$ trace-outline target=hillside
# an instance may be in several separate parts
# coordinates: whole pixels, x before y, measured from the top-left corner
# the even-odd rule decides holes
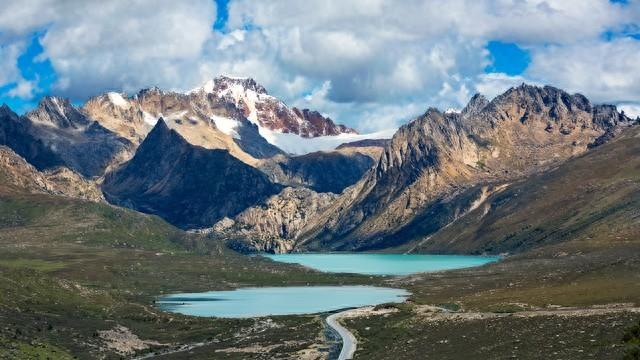
[[[385,149],[377,164],[361,181],[338,199],[329,209],[308,224],[299,244],[298,249],[370,250],[396,247],[408,242],[431,235],[468,211],[491,192],[500,189],[501,185],[554,167],[572,157],[588,151],[592,145],[609,138],[631,123],[630,119],[618,113],[614,107],[605,105],[592,105],[582,94],[571,95],[552,87],[523,86],[511,89],[489,102],[480,95],[475,96],[461,113],[442,113],[435,109],[429,109],[425,114],[399,129]],[[489,186],[482,191],[482,185]]]
[[[272,327],[264,328],[262,320],[242,319],[238,320],[195,318],[157,311],[153,304],[156,296],[166,293],[281,284],[286,281],[291,284],[364,283],[361,277],[327,275],[256,258],[244,257],[195,235],[187,234],[157,217],[104,204],[44,193],[40,177],[20,177],[35,169],[20,163],[0,163],[0,179],[15,179],[11,186],[2,181],[0,188],[0,321],[0,357],[12,359],[65,359],[126,358],[154,351],[181,351],[184,345],[201,344],[209,353],[231,347],[240,348],[258,343],[279,345],[269,353],[274,356],[292,356],[302,349],[315,346],[323,324],[318,316],[289,317],[271,320]],[[207,359],[206,355],[190,357]]]
[[[640,230],[636,220],[640,206],[640,141],[640,128],[634,127],[625,131],[616,139],[582,155],[572,159],[547,172],[506,184],[483,201],[475,204],[475,209],[429,237],[406,247],[412,251],[419,252],[497,253],[519,252],[572,239],[601,237],[603,233],[614,233],[623,238],[634,237]],[[398,233],[399,236],[411,237],[412,233]],[[481,186],[481,192],[486,192],[487,186]]]

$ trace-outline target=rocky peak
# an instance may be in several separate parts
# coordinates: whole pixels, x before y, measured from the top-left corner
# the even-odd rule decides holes
[[[449,156],[455,151],[463,151],[462,147],[468,143],[458,114],[452,113],[443,113],[435,108],[429,108],[424,114],[413,121],[401,127],[393,137],[383,152],[376,169],[376,176],[378,181],[385,177],[392,176],[394,180],[389,180],[390,184],[398,180],[397,176],[407,177],[403,182],[415,180],[425,168],[436,166],[444,157]]]
[[[14,113],[9,106],[5,103],[3,103],[0,107],[0,116],[8,115],[10,114],[14,114]]]
[[[147,95],[159,95],[163,94],[163,92],[159,87],[153,86],[153,87],[141,89],[138,92],[134,97],[134,98],[138,98]]]
[[[306,108],[301,110],[293,106],[292,110],[298,117],[308,124],[307,128],[318,136],[336,135],[340,133],[348,133],[357,134],[357,131],[342,124],[336,125],[331,118],[323,116],[320,112],[312,110]]]
[[[250,91],[254,92],[258,94],[262,94],[266,95],[268,94],[266,90],[263,86],[259,84],[252,78],[247,78],[224,76],[220,76],[213,79],[213,85],[212,92],[219,93],[228,89],[231,89],[231,91],[236,91],[239,89],[243,89],[246,93],[246,91]]]
[[[232,104],[238,108],[246,118],[261,128],[279,133],[288,133],[295,134],[305,137],[331,136],[343,133],[355,133],[355,131],[343,125],[337,125],[330,119],[323,116],[318,112],[305,109],[290,108],[282,101],[268,94],[264,87],[251,78],[237,78],[225,76],[220,76],[189,92],[190,95],[210,94]]]
[[[465,116],[471,116],[476,114],[483,110],[489,103],[489,102],[485,96],[477,92],[470,100],[464,108],[461,113]]]
[[[26,114],[26,117],[35,122],[51,125],[61,128],[77,128],[88,125],[90,122],[83,114],[70,103],[69,99],[65,99],[53,96],[45,96],[39,103],[37,108]]]
[[[536,112],[546,111],[548,116],[555,119],[560,117],[563,113],[580,111],[587,112],[591,112],[592,106],[589,100],[584,96],[580,94],[576,94],[572,95],[560,89],[547,85],[543,87],[525,84],[523,84],[517,87],[511,88],[504,93],[495,98],[492,103],[497,105],[504,104],[513,104],[530,109]]]

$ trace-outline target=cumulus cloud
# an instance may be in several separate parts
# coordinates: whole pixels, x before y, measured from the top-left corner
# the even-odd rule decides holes
[[[0,45],[0,86],[15,82],[22,78],[17,62],[18,58],[24,49],[24,43],[11,43],[13,44]]]
[[[196,74],[192,69],[201,60],[203,46],[212,36],[212,27],[216,14],[215,3],[209,0],[173,1],[166,0],[154,1],[129,1],[125,0],[101,1],[85,1],[81,0],[59,1],[10,1],[0,14],[0,29],[14,37],[38,31],[45,31],[40,41],[45,51],[40,57],[49,59],[57,74],[58,80],[54,87],[58,94],[75,98],[84,98],[97,92],[113,89],[131,91],[152,85],[157,85],[170,88],[195,78]]]
[[[624,38],[607,41],[602,33],[636,32],[640,17],[640,3],[634,0],[622,5],[603,0],[407,0],[400,3],[390,0],[275,0],[271,1],[233,0],[229,3],[229,17],[224,31],[212,30],[216,16],[215,1],[209,0],[171,1],[167,0],[106,1],[7,0],[0,15],[0,71],[0,81],[17,83],[12,93],[27,96],[33,92],[14,65],[20,52],[15,44],[23,43],[37,31],[41,33],[42,59],[49,58],[58,78],[51,91],[79,100],[107,90],[132,92],[153,85],[176,90],[190,89],[219,74],[253,77],[272,93],[292,105],[316,109],[363,131],[375,131],[396,126],[431,106],[461,108],[475,91],[491,97],[521,82],[548,83],[592,96],[598,101],[624,101],[631,104],[640,103],[637,57],[639,40]],[[523,74],[516,76],[484,72],[492,59],[485,45],[492,40],[516,43],[531,54],[532,63]]]
[[[239,64],[236,56],[218,58],[218,64],[212,67],[232,68],[236,75],[254,75],[278,93],[282,92],[279,81],[290,82],[294,78],[304,80],[299,82],[316,89],[324,88],[321,102],[315,101],[319,109],[360,128],[371,128],[371,112],[397,115],[396,121],[386,118],[373,122],[379,126],[392,125],[431,106],[461,108],[475,91],[485,92],[489,98],[523,81],[537,83],[556,80],[534,72],[512,77],[502,74],[483,74],[490,58],[485,46],[488,40],[515,42],[530,51],[550,46],[571,47],[600,39],[603,32],[617,30],[637,20],[628,5],[614,4],[603,0],[569,1],[565,0],[495,1],[440,0],[432,1],[408,0],[399,5],[391,1],[329,0],[300,2],[292,0],[261,2],[238,0],[230,3],[228,30],[252,28],[243,41],[235,41],[227,48],[241,54]]]
[[[476,91],[482,94],[489,99],[491,99],[504,92],[508,89],[519,85],[523,83],[535,84],[535,82],[520,75],[511,76],[503,73],[488,73],[479,75],[475,85]]]
[[[539,78],[571,91],[580,92],[598,102],[614,102],[627,101],[640,102],[640,47],[640,41],[629,38],[621,38],[606,42],[594,42],[561,47],[553,46],[537,49],[533,51],[531,64],[528,71],[531,76]]]
[[[34,93],[37,89],[37,85],[35,81],[31,81],[22,79],[17,82],[16,86],[10,89],[7,93],[8,96],[13,97],[17,97],[25,99],[33,99]]]

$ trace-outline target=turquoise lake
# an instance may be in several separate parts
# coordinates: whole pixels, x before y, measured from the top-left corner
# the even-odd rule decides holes
[[[367,286],[292,286],[290,287],[262,287],[242,288],[234,290],[176,294],[159,297],[156,303],[161,310],[195,316],[210,317],[244,318],[275,315],[310,314],[355,307],[359,307],[394,302],[403,302],[410,294],[405,290],[401,289]],[[324,253],[306,253],[302,254],[262,254],[275,261],[299,264],[325,272],[344,273],[355,273],[375,275],[405,275],[421,272],[427,272],[472,267],[498,261],[501,257],[493,256],[425,255],[411,254]]]
[[[399,254],[347,253],[292,253],[288,254],[261,254],[277,262],[295,263],[325,272],[340,273],[355,273],[373,275],[405,275],[422,272],[429,272],[478,266],[499,260],[500,256],[481,256],[447,255]]]
[[[160,297],[156,303],[161,310],[195,316],[210,317],[244,318],[274,315],[308,314],[394,302],[403,302],[409,294],[406,290],[400,289],[366,286],[296,286],[292,287],[276,287],[244,288],[227,291],[213,291],[201,293],[186,293],[170,295]]]

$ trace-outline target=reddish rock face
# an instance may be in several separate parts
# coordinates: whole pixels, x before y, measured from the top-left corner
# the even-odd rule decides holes
[[[342,133],[358,133],[354,130],[343,125],[336,124],[329,118],[322,116],[319,112],[306,109],[290,108],[282,101],[268,94],[264,87],[258,84],[252,78],[233,78],[221,76],[205,84],[202,88],[195,90],[211,93],[236,105],[248,119],[262,127],[267,129],[284,133],[291,133],[310,138],[319,136],[338,135]]]

